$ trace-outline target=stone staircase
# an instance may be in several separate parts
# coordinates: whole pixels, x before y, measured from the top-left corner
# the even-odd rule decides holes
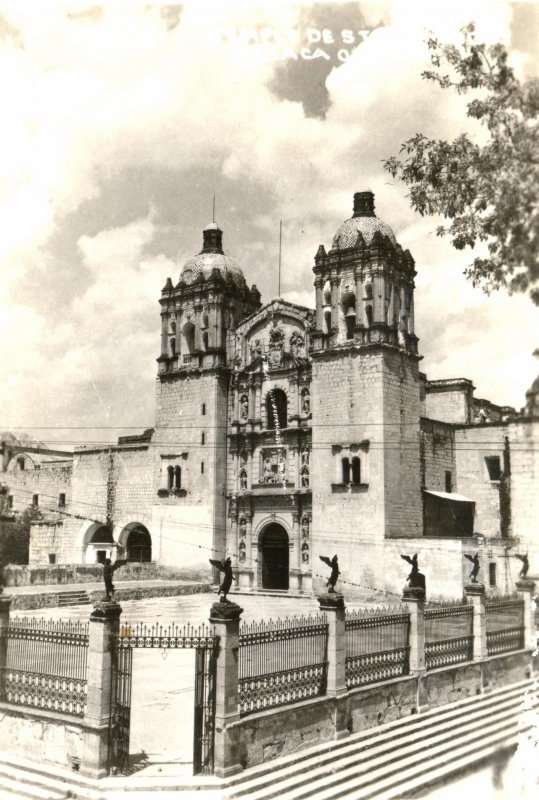
[[[335,742],[320,744],[303,751],[271,761],[222,781],[215,778],[189,779],[142,776],[114,777],[93,781],[75,772],[51,769],[19,760],[0,758],[0,799],[63,800],[70,797],[82,800],[143,800],[148,793],[156,792],[156,800],[191,796],[194,791],[201,800],[272,800],[335,800],[340,797],[349,800],[386,800],[416,796],[428,786],[494,757],[499,752],[516,746],[519,733],[524,733],[533,725],[523,712],[523,701],[526,693],[537,699],[538,690],[532,679],[389,723]]]
[[[71,606],[84,604],[85,605],[90,604],[90,599],[86,591],[82,590],[80,591],[66,591],[58,593],[58,606],[61,607]]]

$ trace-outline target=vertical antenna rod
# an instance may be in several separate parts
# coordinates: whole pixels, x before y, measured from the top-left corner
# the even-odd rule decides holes
[[[212,222],[215,223],[215,192],[214,190],[213,197],[213,203],[212,218]]]
[[[279,249],[278,272],[278,296],[280,299],[281,293],[281,264],[282,242],[282,220],[280,220],[279,243]]]

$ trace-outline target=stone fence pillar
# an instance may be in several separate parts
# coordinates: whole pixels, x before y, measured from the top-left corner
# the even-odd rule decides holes
[[[5,699],[5,671],[7,655],[7,639],[5,635],[5,629],[9,626],[10,616],[11,596],[2,595],[2,588],[0,585],[0,701]]]
[[[425,672],[426,668],[425,661],[425,623],[424,616],[425,590],[421,588],[406,586],[403,591],[403,602],[408,608],[410,615],[410,624],[409,637],[410,641],[409,662],[410,673],[422,676]]]
[[[485,595],[485,588],[483,584],[477,583],[470,583],[465,585],[466,600],[468,604],[473,605],[473,657],[476,662],[484,659],[488,656],[487,645],[486,620]]]
[[[535,588],[534,580],[526,579],[521,579],[516,582],[517,591],[519,596],[523,601],[524,605],[524,648],[537,649],[537,632],[535,624],[535,617],[533,599]]]
[[[333,711],[334,738],[338,740],[351,735],[348,726],[346,700],[341,701],[338,699],[347,697],[346,672],[346,641],[345,618],[345,606],[343,596],[338,593],[328,592],[318,597],[320,610],[326,614],[328,625],[327,654],[328,663],[327,670],[326,696],[336,699]]]
[[[326,696],[339,697],[347,692],[345,671],[346,667],[345,605],[343,596],[338,593],[327,593],[318,597],[320,610],[326,614],[328,622],[328,640],[327,645],[328,659]]]
[[[239,702],[238,690],[239,668],[239,626],[242,608],[235,603],[228,601],[220,601],[212,605],[209,619],[219,637],[219,642],[216,663],[215,690],[215,730],[214,753],[214,772],[217,777],[224,778],[237,773],[243,769],[239,761],[238,731],[230,724],[239,720]]]
[[[119,633],[121,606],[115,602],[104,601],[95,603],[94,608],[90,616],[87,681],[87,705],[84,719],[85,725],[83,757],[81,765],[81,773],[97,778],[105,776],[108,770],[109,730],[112,698],[112,674],[113,640]]]

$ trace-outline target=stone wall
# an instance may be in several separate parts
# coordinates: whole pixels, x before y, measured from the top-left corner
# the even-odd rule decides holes
[[[502,473],[504,469],[504,441],[505,427],[493,425],[477,425],[464,428],[459,428],[455,430],[456,482],[455,491],[461,493],[475,502],[474,533],[480,533],[488,537],[498,537],[502,536],[500,509],[500,492],[502,480],[490,480],[485,458],[490,457],[499,458]]]
[[[35,505],[33,496],[37,495],[37,506],[44,515],[51,513],[55,514],[64,509],[60,499],[60,494],[65,495],[65,503],[69,505],[71,493],[71,483],[72,465],[70,460],[61,461],[41,462],[34,461],[31,457],[21,454],[12,458],[8,466],[7,472],[2,475],[2,481],[6,483],[8,497],[12,497],[11,506],[14,512],[21,512],[31,505]],[[17,458],[25,458],[25,467],[22,471],[17,464]]]
[[[82,721],[60,714],[56,714],[45,711],[0,703],[0,750],[11,755],[24,758],[43,765],[55,765],[70,768],[80,765],[83,753],[83,741],[84,729]]]
[[[56,585],[65,585],[79,583],[103,582],[103,569],[101,565],[84,565],[74,564],[68,565],[41,567],[36,567],[21,565],[9,565],[4,570],[4,580],[6,586]],[[114,583],[120,583],[124,581],[154,580],[160,577],[156,562],[138,563],[132,562],[125,565],[114,574]]]
[[[422,486],[427,489],[443,492],[447,491],[446,480],[446,472],[451,474],[451,491],[456,489],[456,467],[454,437],[454,428],[446,423],[428,419],[421,419],[421,435],[420,458],[421,480]]]
[[[152,511],[152,523],[154,530],[159,529],[160,551],[160,563],[171,566],[207,564],[214,547],[216,556],[223,557],[225,548],[226,415],[227,408],[228,370],[203,371],[194,369],[157,382],[157,419],[154,439],[155,469],[154,476],[156,488]],[[166,469],[177,464],[182,468],[182,491],[175,494],[164,491]]]
[[[473,421],[473,386],[470,380],[464,379],[427,381],[425,399],[425,416],[431,419],[457,424],[467,424]]]
[[[531,657],[529,652],[522,652],[493,657],[479,663],[470,663],[433,670],[420,678],[412,675],[353,690],[343,697],[335,699],[324,697],[287,707],[254,713],[229,726],[239,750],[239,762],[245,768],[256,766],[279,757],[296,753],[315,744],[333,741],[336,737],[335,720],[346,721],[343,730],[353,733],[374,728],[381,724],[408,717],[426,706],[434,708],[481,694],[486,690],[525,680],[531,676]]]

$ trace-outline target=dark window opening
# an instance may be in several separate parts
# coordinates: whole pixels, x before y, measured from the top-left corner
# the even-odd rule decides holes
[[[357,484],[361,484],[361,465],[359,456],[352,459],[352,483]]]
[[[104,525],[97,528],[94,532],[90,541],[90,543],[95,544],[113,544],[114,542],[111,531],[109,527]]]
[[[35,508],[36,507],[39,505],[39,496],[38,494],[34,494],[32,500],[32,504]]]
[[[174,469],[171,465],[167,469],[167,488],[170,492],[173,489],[174,485]]]
[[[354,332],[356,320],[355,314],[353,315],[350,314],[345,317],[346,329],[346,339],[351,341],[354,337]]]
[[[151,538],[149,532],[142,526],[133,529],[129,534],[126,542],[127,558],[128,561],[143,562],[147,562],[151,561]]]
[[[58,507],[60,508],[64,508],[66,504],[66,495],[65,493],[61,493],[59,494],[58,503]]]
[[[287,427],[287,397],[284,391],[280,389],[276,389],[268,393],[266,400],[267,419],[268,423],[267,427],[272,430],[277,429],[283,429]]]
[[[445,472],[445,490],[448,494],[452,492],[452,472],[448,470],[446,471]]]
[[[18,458],[17,461],[18,468],[22,471],[24,471],[25,467],[25,459],[23,458]]]
[[[324,333],[328,334],[331,332],[332,322],[332,315],[330,310],[328,310],[324,312]]]
[[[204,463],[202,460],[201,465],[201,474],[204,474]]]
[[[14,500],[13,495],[9,495],[8,498],[8,508],[11,509],[13,508]]]
[[[343,458],[341,462],[342,468],[342,483],[347,485],[350,481],[350,462],[348,458]]]
[[[489,562],[489,586],[495,587],[497,583],[497,577],[496,570],[497,566],[495,562]]]
[[[202,415],[206,415],[206,405],[207,404],[203,403],[201,409],[201,413]]]
[[[204,350],[208,350],[209,344],[209,335],[207,331],[204,331],[202,337]]]
[[[48,562],[50,565],[54,565],[56,562],[56,555],[55,553],[52,553],[48,554]]]
[[[176,353],[176,341],[174,337],[170,337],[170,353],[173,357]]]
[[[367,283],[366,285],[365,283],[365,296],[364,294],[365,299],[372,299],[373,297],[373,290],[372,285],[371,283]]]
[[[203,431],[201,434],[201,444],[204,445],[205,443],[205,434]]]
[[[107,557],[107,551],[103,550],[98,550],[96,553],[96,563],[100,564],[104,564]]]
[[[488,457],[485,457],[485,462],[487,469],[490,482],[491,481],[499,481],[501,478],[501,464],[499,456],[492,456]]]
[[[373,310],[371,305],[367,305],[365,309],[368,327],[371,327],[373,322]]]
[[[174,469],[174,488],[178,490],[182,489],[181,488],[181,469],[178,465]]]

